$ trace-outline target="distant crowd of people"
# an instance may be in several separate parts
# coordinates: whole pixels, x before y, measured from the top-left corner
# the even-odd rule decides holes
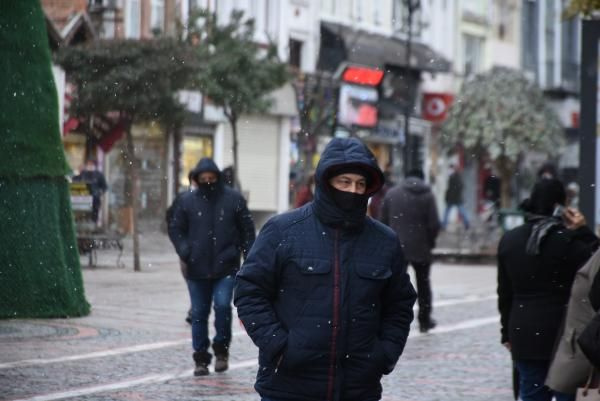
[[[466,230],[471,224],[463,205],[463,183],[458,166],[453,166],[448,179],[445,213],[440,221],[435,198],[422,170],[413,169],[397,185],[381,170],[369,149],[356,138],[333,138],[325,149],[314,172],[299,189],[292,210],[269,219],[255,238],[255,225],[245,202],[230,174],[225,175],[210,158],[201,159],[189,175],[191,188],[178,196],[167,212],[168,234],[180,259],[182,273],[189,291],[194,375],[208,375],[214,355],[214,372],[227,371],[231,344],[232,302],[246,331],[258,348],[259,365],[255,387],[262,401],[381,400],[381,378],[393,370],[404,349],[413,317],[413,304],[418,301],[417,321],[422,334],[435,329],[431,280],[432,252],[440,232],[447,227],[451,211],[455,208]],[[556,177],[555,169],[541,171],[528,199],[520,205],[525,217],[525,223],[503,234],[498,247],[498,306],[501,318],[500,342],[510,351],[518,381],[518,394],[523,401],[575,400],[575,391],[589,380],[592,366],[600,361],[597,309],[600,305],[600,254],[597,237],[586,225],[586,218],[568,203],[573,197]],[[211,307],[214,311],[215,336],[209,340],[208,323]],[[499,182],[491,179],[488,188],[499,199]],[[407,270],[410,264],[415,272],[416,292],[412,285]]]

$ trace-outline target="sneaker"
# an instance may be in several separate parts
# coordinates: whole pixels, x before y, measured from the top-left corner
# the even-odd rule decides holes
[[[431,330],[435,328],[437,326],[437,322],[435,320],[431,319],[430,318],[427,322],[423,322],[418,325],[420,326],[419,328],[421,333],[426,333]]]

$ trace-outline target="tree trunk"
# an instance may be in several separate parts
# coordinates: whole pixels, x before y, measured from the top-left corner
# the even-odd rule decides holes
[[[173,171],[174,179],[173,186],[174,196],[176,197],[179,192],[181,191],[179,179],[181,171],[181,159],[182,155],[181,151],[182,137],[181,129],[179,125],[175,125],[173,133],[174,137],[174,151],[173,164],[174,162]],[[188,181],[186,185],[191,185]]]
[[[242,189],[239,178],[238,157],[238,140],[237,121],[237,117],[233,116],[229,118],[232,131],[232,142],[233,162],[234,182],[234,186],[241,192]]]
[[[139,168],[137,160],[135,156],[135,150],[132,133],[131,132],[131,123],[129,123],[126,131],[127,145],[126,160],[128,181],[130,181],[130,192],[128,198],[128,202],[131,212],[132,235],[133,241],[134,271],[141,271],[139,244],[138,215],[139,197]]]
[[[509,161],[504,157],[500,157],[497,161],[496,165],[500,174],[501,184],[501,208],[509,208],[511,205],[511,187],[510,183],[512,178],[513,170]]]

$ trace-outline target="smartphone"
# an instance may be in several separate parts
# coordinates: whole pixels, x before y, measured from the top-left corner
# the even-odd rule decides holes
[[[555,217],[563,217],[563,215],[565,211],[565,207],[561,205],[557,205],[552,215]]]

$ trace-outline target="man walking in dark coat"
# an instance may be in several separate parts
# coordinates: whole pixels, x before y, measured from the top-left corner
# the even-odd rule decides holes
[[[436,239],[440,228],[439,215],[433,194],[429,186],[424,181],[424,173],[420,170],[415,169],[408,172],[405,180],[400,184],[390,189],[384,199],[379,220],[390,227],[396,232],[403,247],[405,258],[415,269],[419,308],[418,319],[421,332],[426,332],[435,327],[436,323],[431,317],[432,307],[432,293],[430,279],[430,270],[432,259],[431,249],[435,247]]]
[[[381,376],[392,371],[404,348],[413,316],[415,293],[408,276],[401,247],[396,235],[390,228],[366,216],[368,199],[383,185],[383,175],[370,151],[357,139],[334,138],[324,150],[316,171],[316,187],[314,200],[302,207],[273,218],[266,223],[236,279],[235,305],[248,333],[259,349],[259,367],[255,387],[263,401],[355,401],[375,401],[381,398]]]
[[[83,182],[87,184],[90,194],[92,197],[92,222],[97,223],[99,215],[99,211],[101,206],[101,198],[108,188],[104,175],[97,168],[97,162],[92,159],[88,159],[83,170],[77,176],[73,177],[73,182]]]
[[[231,304],[235,274],[240,266],[241,252],[246,256],[255,238],[255,228],[245,200],[240,193],[225,185],[218,168],[212,159],[202,158],[189,175],[198,187],[194,190],[180,195],[174,204],[171,218],[168,224],[169,236],[181,261],[182,271],[187,283],[191,301],[192,334],[193,356],[196,365],[194,375],[199,376],[209,374],[208,369],[212,356],[208,351],[210,343],[208,336],[208,319],[211,303],[214,303],[216,335],[213,339],[212,346],[216,359],[214,370],[218,372],[228,369],[229,346],[231,339]]]
[[[452,171],[449,177],[445,197],[446,207],[444,213],[442,227],[445,230],[447,226],[451,210],[456,207],[460,218],[465,227],[468,231],[470,225],[463,203],[463,182],[461,174],[457,166],[451,165],[450,167]]]

